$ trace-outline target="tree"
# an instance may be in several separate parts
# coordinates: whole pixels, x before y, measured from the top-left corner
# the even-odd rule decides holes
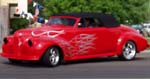
[[[142,23],[150,19],[149,17],[146,17],[149,15],[150,9],[146,7],[150,6],[150,0],[118,0],[86,0],[36,0],[38,1],[42,1],[39,3],[43,4],[44,8],[42,12],[44,17],[47,18],[52,15],[55,14],[67,13],[78,12],[91,12],[106,13],[113,14],[117,19],[120,23],[127,24],[133,24]]]

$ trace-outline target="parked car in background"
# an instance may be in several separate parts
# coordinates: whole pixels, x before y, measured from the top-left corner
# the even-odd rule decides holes
[[[51,16],[47,24],[44,24],[40,27],[36,28],[32,28],[22,29],[15,32],[14,35],[5,37],[4,39],[4,43],[2,47],[3,52],[2,50],[1,56],[8,58],[9,61],[14,63],[26,60],[27,61],[40,61],[44,64],[48,66],[56,66],[60,64],[64,61],[78,60],[81,59],[96,58],[103,57],[118,56],[119,59],[126,60],[133,60],[135,57],[137,53],[139,53],[147,48],[148,44],[146,39],[135,30],[133,28],[123,25],[119,24],[114,17],[110,14],[88,13],[71,13],[69,14],[65,14],[55,15]]]
[[[142,24],[142,25],[144,29],[145,29],[148,34],[149,37],[150,35],[150,23],[146,23]]]
[[[137,33],[138,32],[144,36],[147,37],[149,35],[147,30],[145,29],[147,28],[143,28],[145,27],[140,24],[135,24],[130,26],[135,29],[136,31],[137,29]]]

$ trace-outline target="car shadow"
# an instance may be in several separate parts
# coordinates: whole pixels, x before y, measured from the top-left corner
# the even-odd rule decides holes
[[[23,67],[36,68],[44,67],[41,63],[37,62],[38,63],[32,62],[30,62],[24,61],[20,63],[12,63],[8,61],[2,63],[5,64],[13,66]]]
[[[78,60],[74,61],[70,61],[64,64],[65,65],[70,65],[79,64],[92,63],[103,63],[116,62],[130,62],[131,61],[124,60],[120,60],[119,58],[115,57],[105,57],[103,58],[98,58],[88,59]],[[146,58],[136,57],[133,61],[132,59],[131,62],[134,61],[142,61],[148,59]]]
[[[107,57],[103,58],[97,58],[89,59],[85,59],[73,61],[64,62],[62,65],[59,66],[68,66],[81,64],[92,63],[101,63],[116,62],[131,62],[129,61],[127,61],[121,60],[116,57]],[[37,61],[38,62],[34,62],[24,61],[21,63],[12,63],[8,61],[6,61],[1,63],[14,66],[22,67],[35,68],[42,68],[40,67],[45,68],[47,68],[47,66],[45,66],[41,63]],[[147,60],[147,58],[136,57],[134,60],[131,61],[139,61]]]

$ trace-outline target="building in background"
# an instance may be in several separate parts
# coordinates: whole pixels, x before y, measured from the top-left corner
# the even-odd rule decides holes
[[[27,5],[28,7],[28,0],[0,0],[0,48],[3,41],[3,38],[9,34],[10,27],[9,23],[11,22],[9,22],[10,18],[15,18],[14,14],[18,13],[19,14],[23,13],[21,12],[27,13],[28,9]]]

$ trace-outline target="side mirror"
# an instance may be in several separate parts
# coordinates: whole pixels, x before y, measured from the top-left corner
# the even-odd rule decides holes
[[[45,19],[41,17],[40,16],[37,20],[37,22],[41,23],[45,23]]]

